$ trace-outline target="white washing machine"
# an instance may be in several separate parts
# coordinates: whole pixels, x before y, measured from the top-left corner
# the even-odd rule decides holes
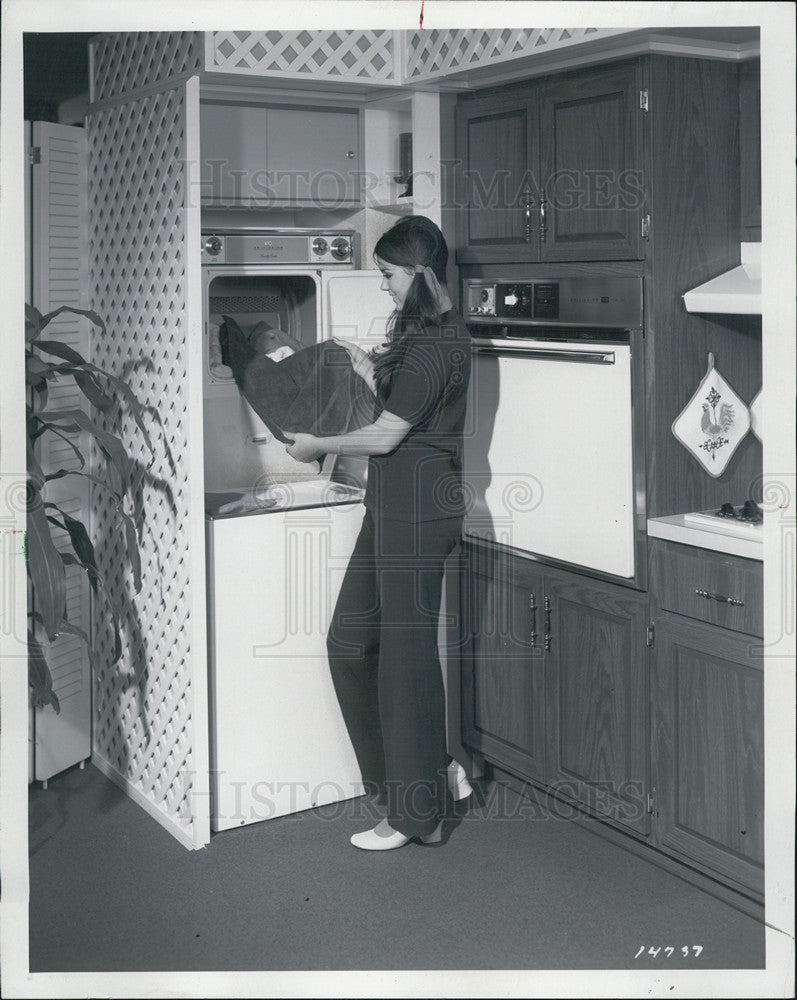
[[[364,513],[361,488],[352,485],[351,461],[327,478],[274,486],[260,491],[253,500],[251,490],[211,498],[206,519],[209,591],[209,632],[212,830],[216,832],[363,795],[360,770],[339,708],[328,665],[326,639],[329,622]],[[232,501],[233,511],[225,513],[225,501]]]

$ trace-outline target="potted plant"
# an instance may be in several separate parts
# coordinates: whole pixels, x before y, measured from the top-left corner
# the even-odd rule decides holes
[[[66,513],[58,504],[47,498],[47,483],[69,476],[83,476],[108,495],[122,533],[137,594],[141,589],[140,530],[124,506],[131,501],[131,478],[137,464],[130,458],[119,437],[103,428],[85,409],[48,408],[49,387],[55,379],[72,378],[91,407],[109,416],[123,408],[132,416],[152,456],[154,452],[144,418],[144,409],[127,382],[86,361],[72,347],[41,335],[52,320],[64,311],[85,316],[104,334],[106,326],[95,312],[64,306],[44,315],[30,305],[26,306],[26,381],[29,392],[26,416],[27,448],[27,514],[26,559],[32,599],[28,614],[29,681],[32,707],[51,706],[58,713],[59,705],[48,663],[48,645],[60,634],[76,635],[85,643],[91,666],[96,666],[92,638],[76,623],[66,619],[66,566],[77,565],[86,573],[95,601],[101,602],[114,635],[114,663],[122,654],[119,615],[97,562],[93,543],[85,522]],[[49,433],[65,440],[78,459],[78,469],[44,470],[36,454],[38,441]],[[86,431],[103,462],[91,471],[86,455],[68,435]],[[66,531],[72,551],[59,551],[54,540],[55,531]]]

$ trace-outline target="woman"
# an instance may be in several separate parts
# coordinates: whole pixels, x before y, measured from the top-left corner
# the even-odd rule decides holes
[[[377,397],[376,420],[359,430],[327,438],[297,433],[287,453],[305,463],[330,453],[370,456],[364,520],[340,593],[327,640],[333,682],[366,786],[378,791],[388,814],[376,828],[351,837],[353,845],[366,850],[391,850],[416,838],[426,843],[439,842],[448,784],[458,799],[469,792],[463,769],[446,754],[444,689],[436,643],[444,561],[460,538],[462,522],[461,453],[470,362],[470,338],[461,318],[453,309],[445,285],[448,250],[440,229],[425,217],[410,216],[401,220],[376,243],[374,258],[396,308],[389,323],[387,343],[370,355],[345,341],[355,368],[371,385]]]

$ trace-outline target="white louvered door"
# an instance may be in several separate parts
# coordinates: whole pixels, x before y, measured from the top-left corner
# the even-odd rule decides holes
[[[32,146],[39,151],[30,173],[31,267],[30,293],[33,305],[44,314],[63,305],[87,308],[87,153],[85,129],[40,121],[32,124]],[[91,755],[91,680],[88,655],[83,641],[67,634],[55,640],[48,649],[48,660],[61,710],[57,715],[50,705],[34,712],[34,779],[45,780]],[[68,515],[87,523],[89,514],[89,495],[85,478],[71,475],[48,483],[44,496]],[[89,587],[85,573],[77,566],[66,567],[67,620],[89,633]],[[58,340],[87,357],[90,326],[85,318],[64,313],[46,327],[43,339]],[[42,436],[40,460],[45,474],[80,468],[78,458],[68,443],[53,434]],[[72,377],[64,377],[51,384],[47,406],[51,409],[89,408]],[[60,551],[70,552],[69,536],[61,530],[54,539]],[[88,456],[86,434],[74,434],[69,438]]]

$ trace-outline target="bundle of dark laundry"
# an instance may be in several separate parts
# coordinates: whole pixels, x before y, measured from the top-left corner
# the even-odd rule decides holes
[[[348,352],[333,341],[325,341],[300,349],[278,361],[260,352],[231,317],[224,316],[225,360],[231,369],[238,387],[252,408],[278,440],[287,443],[287,435],[300,432],[321,436],[340,434],[370,424],[374,419],[375,397],[368,385],[353,369]]]

